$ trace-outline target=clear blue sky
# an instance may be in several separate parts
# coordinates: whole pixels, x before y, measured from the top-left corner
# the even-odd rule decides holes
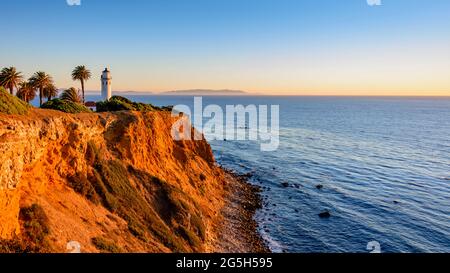
[[[3,40],[0,44],[0,66],[15,66],[27,76],[38,70],[43,70],[53,75],[59,87],[79,86],[70,80],[70,72],[75,65],[85,64],[93,71],[94,77],[87,85],[90,90],[99,90],[99,73],[106,65],[113,71],[113,89],[118,90],[157,91],[194,88],[237,89],[282,94],[422,94],[450,95],[450,0],[382,0],[382,6],[370,7],[365,0],[109,0],[81,0],[81,6],[68,6],[65,0],[15,0],[1,1],[2,21],[0,27]]]

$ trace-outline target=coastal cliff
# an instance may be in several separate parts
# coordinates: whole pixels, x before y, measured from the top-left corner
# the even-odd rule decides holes
[[[179,118],[166,111],[142,112],[125,111],[121,112],[70,114],[50,110],[30,109],[27,115],[0,115],[0,238],[9,251],[27,250],[42,252],[67,252],[70,245],[80,246],[82,252],[209,252],[218,250],[218,238],[223,236],[220,227],[224,217],[222,213],[237,182],[216,164],[209,144],[205,141],[174,141],[171,136],[171,127]],[[243,251],[263,251],[261,247],[257,250],[249,248]],[[247,189],[250,195],[254,189]],[[227,249],[231,251],[242,251],[237,249]]]

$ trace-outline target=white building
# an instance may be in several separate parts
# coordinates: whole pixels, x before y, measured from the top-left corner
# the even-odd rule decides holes
[[[107,67],[105,69],[102,74],[101,79],[101,85],[102,83],[101,91],[101,95],[103,100],[105,101],[109,100],[112,96],[111,80],[112,80],[111,74]]]

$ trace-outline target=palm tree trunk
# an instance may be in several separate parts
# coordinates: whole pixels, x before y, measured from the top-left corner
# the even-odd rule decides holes
[[[39,88],[39,92],[40,106],[44,105],[43,104],[43,88]]]
[[[14,86],[12,84],[9,88],[11,96],[12,95],[13,95]]]
[[[82,99],[84,105],[85,103],[85,92],[84,81],[82,78],[81,82],[82,90]]]

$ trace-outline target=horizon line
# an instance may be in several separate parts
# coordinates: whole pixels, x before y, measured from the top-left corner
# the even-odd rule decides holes
[[[256,93],[252,93],[248,92],[240,94],[230,93],[232,94],[213,94],[214,90],[210,93],[206,94],[185,93],[168,93],[173,91],[164,91],[160,92],[146,91],[113,91],[113,93],[121,94],[126,93],[132,93],[146,95],[155,95],[178,96],[211,96],[246,97],[257,96],[280,97],[420,97],[424,98],[428,97],[443,98],[450,98],[450,91],[448,95],[430,95],[408,94],[394,94],[390,95],[382,94],[379,95],[375,94],[366,95],[348,94],[285,94],[278,94]],[[101,91],[86,91],[86,93],[91,95],[93,94],[100,95]]]

